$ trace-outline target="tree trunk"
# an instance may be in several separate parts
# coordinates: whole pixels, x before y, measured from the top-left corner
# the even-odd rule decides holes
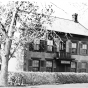
[[[7,38],[6,41],[4,48],[4,51],[1,56],[2,60],[1,70],[0,79],[0,86],[8,86],[8,63],[10,51],[12,40],[11,40]]]
[[[8,86],[8,58],[4,55],[3,54],[2,59],[1,71],[0,78],[0,86]]]

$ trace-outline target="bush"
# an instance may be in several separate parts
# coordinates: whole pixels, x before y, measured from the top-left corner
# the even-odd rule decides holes
[[[8,78],[8,84],[10,85],[14,85],[12,86],[17,85],[22,85],[23,79],[22,75],[20,73],[10,72],[9,71]]]
[[[9,85],[36,85],[51,84],[60,84],[75,83],[88,83],[88,73],[66,73],[52,72],[9,72],[8,81]]]

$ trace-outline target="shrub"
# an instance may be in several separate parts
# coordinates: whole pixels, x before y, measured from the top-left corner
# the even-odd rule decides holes
[[[8,84],[10,85],[14,85],[12,86],[17,85],[22,85],[23,79],[22,75],[20,73],[10,72],[9,71],[8,78]]]
[[[51,84],[60,84],[75,83],[88,83],[88,73],[67,73],[53,72],[9,72],[8,81],[9,85],[36,85]]]

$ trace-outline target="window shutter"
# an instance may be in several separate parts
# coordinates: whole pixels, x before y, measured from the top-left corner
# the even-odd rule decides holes
[[[71,52],[72,46],[72,42],[70,40],[69,42],[69,52]]]
[[[53,64],[53,68],[56,68],[56,61],[54,59]]]
[[[83,43],[79,42],[79,53],[82,54],[82,44]]]
[[[40,40],[40,50],[43,51],[45,50],[45,43],[46,45],[45,40]]]
[[[29,43],[29,51],[32,51],[33,49],[33,43]]]
[[[32,60],[30,58],[28,61],[28,67],[31,66],[32,66]]]
[[[40,63],[40,65],[41,67],[45,67],[45,60],[41,60]]]
[[[59,52],[60,50],[60,39],[56,38],[54,38],[54,40],[55,52]]]
[[[87,56],[88,54],[88,43],[87,45]]]
[[[1,48],[1,43],[0,45],[0,50]]]
[[[78,72],[81,72],[81,62],[76,63],[78,64],[77,68],[78,66]]]
[[[69,40],[67,40],[66,43],[66,52],[69,52]]]
[[[69,40],[67,40],[66,43],[66,52],[71,52],[72,44],[73,43]]]

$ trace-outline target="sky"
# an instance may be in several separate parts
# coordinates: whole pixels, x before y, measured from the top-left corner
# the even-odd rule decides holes
[[[53,17],[54,16],[66,19],[72,20],[72,14],[77,13],[78,15],[78,19],[79,23],[80,23],[88,29],[88,0],[27,0],[30,1],[34,2],[32,1],[39,3],[37,4],[41,6],[39,7],[43,7],[48,5],[52,5],[52,7],[54,11]],[[11,1],[13,0],[0,0],[0,2],[4,3],[2,4],[6,4],[9,2],[7,1]]]

